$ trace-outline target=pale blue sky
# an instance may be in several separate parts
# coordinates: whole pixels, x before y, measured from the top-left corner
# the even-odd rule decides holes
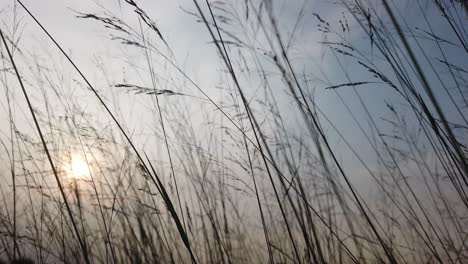
[[[138,28],[136,17],[131,8],[122,1],[24,0],[24,2],[62,46],[71,53],[74,60],[95,85],[104,92],[107,88],[103,76],[96,68],[96,57],[106,65],[111,84],[126,80],[138,85],[151,86],[148,75],[137,75],[124,60],[131,59],[145,70],[144,54],[131,48],[123,47],[116,41],[110,41],[110,31],[94,21],[75,18],[75,11],[102,14],[101,4],[133,25]],[[321,70],[333,84],[348,82],[329,50],[318,42],[323,41],[324,37],[317,27],[318,21],[313,14],[317,13],[335,27],[339,28],[338,20],[342,18],[343,7],[324,0],[312,1],[305,3],[304,16],[295,32],[290,51],[290,55],[297,71],[303,71],[313,79],[309,84],[315,91],[317,104],[327,115],[351,143],[370,164],[376,164],[375,156],[348,113],[333,90],[323,90],[328,84],[316,80],[325,80]],[[192,0],[178,1],[137,1],[155,22],[171,48],[178,64],[205,91],[215,99],[220,100],[219,91],[215,87],[224,81],[219,79],[219,71],[223,66],[218,58],[205,26],[183,10],[196,11]],[[65,75],[74,73],[61,56],[22,9],[18,7],[21,28],[24,28],[19,44],[22,49],[42,54],[44,61],[60,63]],[[389,127],[379,119],[388,116],[389,112],[385,105],[386,101],[398,106],[402,99],[389,87],[381,84],[361,86],[357,88],[369,110],[385,133]],[[125,114],[120,116],[131,132],[138,127],[142,131],[153,121],[151,115],[142,115],[148,107],[152,106],[151,102],[137,95],[120,92],[117,99]],[[285,38],[291,33],[304,1],[277,0],[275,4],[278,21]],[[183,77],[175,72],[170,65],[157,63],[161,68],[155,70],[165,77],[169,76],[177,80],[173,83],[167,82],[171,89],[199,97],[203,97],[195,88],[183,81]],[[412,29],[427,27],[415,3],[404,1],[395,1],[400,11]],[[349,170],[358,172],[362,170],[344,144],[326,124],[326,129],[332,140],[332,144]],[[346,17],[350,24],[351,32],[345,34],[347,39],[368,54],[373,54],[378,61],[379,53],[370,50],[368,38],[359,33],[359,27],[348,13]],[[293,103],[290,97],[283,95],[286,87],[276,79],[273,89],[279,94],[278,98],[285,111],[285,116],[290,117],[290,126],[295,127],[302,122],[296,112],[290,110]],[[337,90],[349,105],[363,126],[368,129],[367,119],[351,87],[344,87]],[[436,32],[441,37],[456,41],[446,22],[435,11],[429,7],[426,11]],[[357,64],[355,60],[344,60],[343,63],[353,82],[366,81],[374,81],[369,73]],[[213,112],[214,108],[202,100],[189,99],[184,101],[190,103],[189,108],[194,109],[193,122],[198,126],[204,126],[200,105]],[[449,101],[437,81],[431,76],[431,81],[441,102],[447,110],[448,118],[455,122],[461,120],[449,105]],[[466,53],[459,48],[451,47],[444,49],[454,64],[467,68]],[[81,94],[80,105],[94,113],[102,111],[95,103],[91,94],[84,90],[74,92]],[[1,17],[2,26],[11,27],[13,1],[1,0],[0,8],[6,8],[5,15]],[[432,43],[424,41],[425,51],[429,56],[440,57],[436,46]],[[172,97],[164,97],[164,103],[169,104],[178,98]],[[43,50],[54,56],[49,61]],[[247,89],[251,97],[255,96],[254,89]],[[462,20],[466,23],[467,16],[463,15]],[[159,47],[163,47],[162,42],[156,42]],[[432,76],[428,67],[423,68]],[[265,67],[272,68],[266,61]],[[426,63],[420,57],[422,65]],[[2,121],[6,117],[2,112]],[[381,14],[385,14],[381,6]]]

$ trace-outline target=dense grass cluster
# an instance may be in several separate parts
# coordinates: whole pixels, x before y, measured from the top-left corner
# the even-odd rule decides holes
[[[217,70],[210,72],[216,87],[207,87],[185,68],[174,42],[157,23],[158,19],[145,7],[152,1],[120,0],[98,5],[99,10],[73,10],[76,19],[105,30],[120,59],[112,61],[110,53],[96,57],[94,69],[82,67],[57,36],[51,33],[25,1],[13,0],[0,4],[2,14],[0,56],[0,261],[24,263],[177,263],[468,263],[468,113],[468,14],[466,1],[440,0],[393,1],[387,0],[344,0],[331,2],[263,0],[222,1],[194,0],[180,9],[196,25],[209,51],[217,55]],[[44,49],[27,50],[26,29],[31,27]],[[295,15],[281,13],[291,5]],[[408,18],[406,10],[416,15]]]

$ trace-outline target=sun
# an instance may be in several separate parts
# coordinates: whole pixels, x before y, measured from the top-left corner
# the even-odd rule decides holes
[[[78,156],[72,156],[71,159],[71,165],[69,171],[69,175],[71,178],[78,179],[82,179],[87,178],[90,172],[90,167],[89,167],[87,162],[80,157]]]

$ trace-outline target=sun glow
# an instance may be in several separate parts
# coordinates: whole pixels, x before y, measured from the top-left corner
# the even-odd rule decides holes
[[[85,160],[84,160],[80,157],[76,156],[72,156],[71,158],[71,162],[70,166],[69,175],[71,178],[80,179],[87,178],[89,174],[90,168]]]

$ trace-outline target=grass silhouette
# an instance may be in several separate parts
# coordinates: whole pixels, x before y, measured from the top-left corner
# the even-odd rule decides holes
[[[74,11],[77,20],[103,26],[114,46],[133,55],[121,61],[125,78],[113,73],[114,64],[97,61],[98,80],[92,79],[33,10],[26,1],[16,0],[4,12],[11,12],[13,22],[0,25],[0,79],[2,88],[0,142],[5,154],[1,156],[0,181],[0,256],[8,263],[461,263],[468,261],[467,231],[468,187],[468,167],[466,141],[468,35],[465,2],[435,0],[414,2],[345,0],[334,3],[332,15],[312,6],[311,1],[290,4],[296,15],[287,14],[288,8],[273,0],[220,1],[194,0],[180,9],[200,29],[196,34],[217,57],[218,70],[209,73],[219,82],[214,89],[202,85],[179,61],[179,47],[166,33],[145,1],[124,0],[92,12],[84,10]],[[39,52],[28,51],[22,41],[24,20],[42,37],[43,44],[51,46],[53,56],[43,62]],[[73,174],[73,159],[79,159],[80,176]],[[321,49],[315,57],[309,49],[313,44]],[[418,18],[404,17],[409,11],[418,13]],[[54,64],[53,55],[63,59],[62,64]],[[308,34],[321,37],[311,43]]]

